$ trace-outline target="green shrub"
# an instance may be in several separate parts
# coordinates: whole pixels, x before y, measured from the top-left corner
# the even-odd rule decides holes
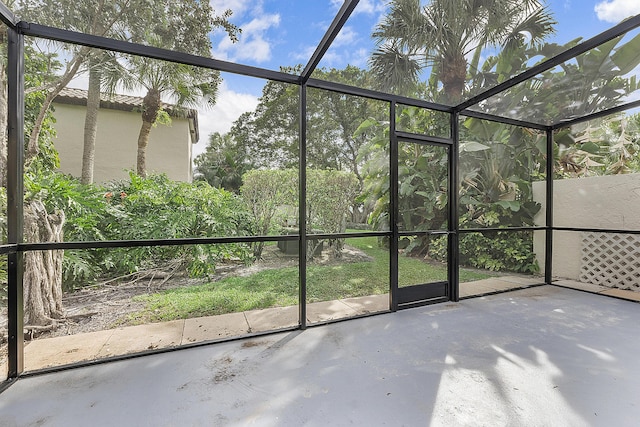
[[[145,179],[132,173],[130,179],[111,183],[105,186],[80,184],[78,179],[55,172],[38,172],[25,178],[25,198],[40,198],[50,213],[59,210],[65,211],[64,241],[82,241],[168,239],[199,237],[236,236],[249,234],[253,226],[248,213],[238,197],[227,191],[211,187],[206,182],[190,183],[170,181],[165,175],[152,175]],[[89,249],[83,250],[66,250],[63,262],[63,289],[67,291],[95,282],[99,278],[115,277],[148,269],[169,267],[185,269],[191,277],[205,277],[214,272],[216,264],[225,259],[248,260],[250,256],[248,245],[243,244],[205,245]]]
[[[188,183],[171,181],[164,175],[151,175],[144,179],[132,173],[129,181],[114,182],[108,185],[104,197],[115,212],[112,218],[100,225],[107,238],[113,240],[170,239],[225,236],[230,237],[250,234],[253,226],[248,213],[239,198],[226,190],[214,188],[205,182]],[[111,253],[103,259],[109,263],[108,268],[119,273],[129,273],[162,265],[170,261],[177,262],[193,277],[204,277],[214,272],[216,264],[225,259],[249,260],[250,256],[247,244],[217,244],[211,245],[169,246],[102,249],[99,253]]]
[[[478,232],[461,234],[459,239],[460,257],[460,265],[493,271],[506,271],[522,273],[537,273],[539,269],[533,249],[533,231],[491,231],[482,233]],[[431,243],[430,254],[432,258],[442,261],[446,261],[447,247],[447,239],[434,239]]]

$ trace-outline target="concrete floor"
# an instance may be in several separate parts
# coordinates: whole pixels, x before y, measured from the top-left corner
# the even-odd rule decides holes
[[[250,333],[263,332],[294,327],[298,325],[298,306],[271,308],[165,322],[146,324],[71,335],[64,335],[52,338],[39,338],[25,343],[24,360],[25,372],[140,352],[152,349],[160,349],[201,342],[226,339],[246,335]],[[319,302],[307,304],[307,324],[312,324],[353,317],[389,310],[389,294],[369,296]],[[517,276],[502,276],[460,284],[460,296],[466,298],[491,293],[507,291],[518,288],[539,284],[540,278]],[[7,373],[6,360],[0,360],[0,373]],[[628,291],[639,297],[640,293]]]
[[[218,425],[293,426],[389,425],[496,426],[637,426],[640,419],[640,304],[557,287],[544,286],[452,303],[428,306],[297,331],[235,341],[22,379],[0,395],[0,426],[214,426]]]

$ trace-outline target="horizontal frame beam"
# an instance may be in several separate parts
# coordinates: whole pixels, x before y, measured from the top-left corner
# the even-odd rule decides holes
[[[118,248],[152,246],[178,246],[208,244],[223,244],[242,243],[265,242],[298,240],[299,234],[292,235],[256,236],[243,236],[221,237],[197,238],[160,239],[127,240],[107,241],[67,242],[45,243],[28,243],[18,244],[17,252],[22,252],[42,250],[55,250],[86,249],[109,248]]]
[[[6,245],[0,246],[0,255],[8,254],[17,252],[18,246],[17,244],[9,244],[11,245]]]
[[[286,83],[299,84],[299,76],[265,69],[218,60],[160,48],[77,32],[21,21],[17,25],[20,32],[24,35],[38,37],[50,40],[97,48],[161,60],[217,70],[242,75],[272,80]]]
[[[640,230],[633,230],[611,229],[592,228],[570,227],[557,227],[553,226],[555,227],[551,227],[552,231],[556,231],[579,232],[597,232],[601,233],[622,234],[627,234],[640,235]]]
[[[466,117],[477,118],[477,119],[501,123],[516,126],[529,128],[538,130],[545,131],[549,128],[549,126],[537,123],[515,119],[504,117],[486,113],[466,109],[460,112],[460,114]]]
[[[453,107],[421,100],[390,94],[384,92],[361,88],[344,84],[317,79],[310,78],[307,82],[307,86],[312,88],[321,89],[348,95],[358,96],[380,101],[393,102],[404,105],[411,106],[449,113],[453,113]]]
[[[516,227],[498,228],[494,227],[490,228],[462,228],[458,230],[458,234],[478,233],[493,232],[501,232],[505,231],[507,232],[530,231],[543,231],[549,228],[545,226],[532,226],[530,227]]]
[[[611,115],[617,113],[625,111],[633,108],[640,107],[640,100],[635,101],[624,104],[604,110],[570,120],[558,122],[551,126],[551,129],[554,130],[571,126],[580,123],[599,118]]]
[[[434,136],[417,134],[408,132],[396,131],[396,135],[399,142],[423,144],[445,146],[449,146],[453,145],[453,139]]]

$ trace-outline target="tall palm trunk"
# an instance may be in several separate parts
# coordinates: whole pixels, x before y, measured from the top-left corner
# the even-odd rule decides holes
[[[150,132],[152,127],[156,121],[161,107],[160,92],[154,89],[150,89],[147,93],[143,100],[142,125],[138,138],[137,161],[137,174],[143,177],[146,177],[147,170],[146,161],[146,150],[148,145]]]
[[[446,99],[449,103],[457,103],[462,99],[462,95],[464,91],[467,73],[467,62],[464,56],[461,53],[459,54],[446,55],[442,60],[441,74],[441,80],[443,83],[443,89]]]
[[[98,124],[98,117],[100,105],[101,73],[99,67],[99,60],[95,56],[91,56],[89,61],[90,67],[87,100],[87,105],[84,128],[84,139],[82,159],[81,184],[92,184],[94,175],[95,148]]]

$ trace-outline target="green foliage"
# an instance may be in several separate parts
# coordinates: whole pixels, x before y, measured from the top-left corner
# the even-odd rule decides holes
[[[353,204],[359,189],[358,179],[353,173],[331,170],[307,170],[307,224],[308,230],[320,230],[325,233],[344,233],[346,229],[346,223],[350,208]],[[330,239],[334,258],[340,258],[342,253],[344,239]],[[312,259],[316,248],[309,247],[307,253],[307,259]],[[320,244],[321,240],[317,240],[317,244]]]
[[[460,265],[493,271],[505,271],[531,274],[539,272],[539,268],[533,248],[533,232],[521,232],[499,231],[499,232],[469,233],[462,234],[459,239]],[[446,239],[442,239],[433,242],[430,249],[430,256],[435,259],[445,261],[447,252]]]
[[[205,152],[199,155],[193,160],[196,167],[196,179],[208,182],[211,186],[224,189],[238,194],[242,183],[242,175],[253,167],[247,156],[246,150],[236,142],[230,134],[226,134],[222,135],[217,132],[209,136],[209,143],[206,148]]]
[[[630,115],[618,114],[578,124],[568,128],[558,130],[554,135],[557,153],[556,158],[556,178],[586,176],[608,175],[640,172],[640,113]]]
[[[279,207],[285,205],[295,205],[298,192],[298,171],[290,169],[285,170],[252,170],[244,174],[242,178],[244,184],[240,190],[241,196],[251,215],[254,226],[254,231],[259,235],[267,235],[275,231],[273,221]],[[256,242],[253,246],[253,254],[256,259],[260,259],[265,242]]]
[[[114,240],[171,239],[198,237],[235,236],[248,234],[250,224],[248,215],[239,199],[229,192],[211,187],[206,182],[190,183],[170,181],[165,175],[152,175],[146,178],[131,173],[128,181],[115,182],[108,185],[103,197],[113,211],[113,216],[109,221],[101,223],[100,227],[108,238]],[[221,244],[214,245],[172,246],[125,248],[106,250],[111,254],[104,260],[109,262],[112,271],[126,273],[159,266],[171,262],[178,262],[177,267],[184,268],[191,276],[200,277],[212,274],[217,263],[225,259],[249,260],[246,244]]]
[[[227,191],[214,188],[203,182],[193,184],[171,181],[164,175],[153,175],[145,179],[131,173],[130,180],[111,183],[106,187],[80,184],[78,179],[55,172],[40,171],[37,175],[25,174],[25,199],[37,198],[43,201],[48,211],[64,210],[67,219],[64,225],[65,241],[137,240],[144,239],[167,239],[197,237],[235,236],[248,234],[251,226],[250,218],[240,199]],[[80,250],[66,250],[63,265],[63,288],[69,290],[89,284],[101,277],[114,277],[153,268],[171,267],[175,269],[185,269],[192,277],[204,277],[212,274],[220,261],[230,259],[248,261],[250,254],[248,246],[240,244],[221,244],[215,245],[171,246]]]
[[[307,92],[307,147],[306,152],[307,166],[312,169],[333,169],[353,172],[360,178],[360,169],[363,159],[358,158],[360,149],[367,141],[367,135],[355,132],[361,122],[368,117],[377,117],[386,112],[385,103],[370,100],[370,99],[317,89],[309,88]],[[248,156],[257,167],[266,168],[296,168],[299,160],[299,110],[300,90],[298,86],[274,81],[270,81],[264,87],[255,110],[244,114],[235,121],[230,133],[236,143],[245,149]],[[347,66],[344,70],[330,69],[315,69],[313,76],[320,79],[347,84],[358,87],[369,87],[371,83],[371,75],[366,71],[353,66]],[[293,74],[301,72],[301,67],[282,69]]]
[[[25,44],[25,86],[27,90],[25,97],[24,117],[25,123],[24,132],[25,146],[29,140],[38,115],[45,100],[46,92],[42,90],[28,90],[38,88],[51,83],[56,72],[62,67],[56,53],[44,53],[39,51],[30,44]],[[59,167],[59,158],[53,143],[55,132],[53,125],[55,121],[52,110],[48,109],[45,113],[39,134],[37,155],[27,165],[27,172],[37,169],[48,170],[53,170]]]
[[[346,172],[331,170],[311,170],[307,170],[307,225],[312,229],[321,230],[325,233],[345,233],[347,214],[358,192],[358,180],[354,174]]]
[[[345,231],[348,212],[358,192],[358,180],[354,174],[346,172],[331,170],[321,170],[307,169],[307,207],[306,216],[308,229],[325,233],[340,233]],[[287,206],[298,207],[298,171],[290,168],[285,170],[251,170],[243,176],[244,183],[241,189],[241,195],[251,213],[259,235],[266,235],[273,232],[280,234],[284,220],[278,223],[274,223],[278,209]],[[254,255],[257,259],[261,256],[264,242],[257,242],[254,246]],[[338,256],[341,251],[342,241],[337,241],[334,247],[334,254]],[[315,248],[310,248],[309,257],[313,254]]]

